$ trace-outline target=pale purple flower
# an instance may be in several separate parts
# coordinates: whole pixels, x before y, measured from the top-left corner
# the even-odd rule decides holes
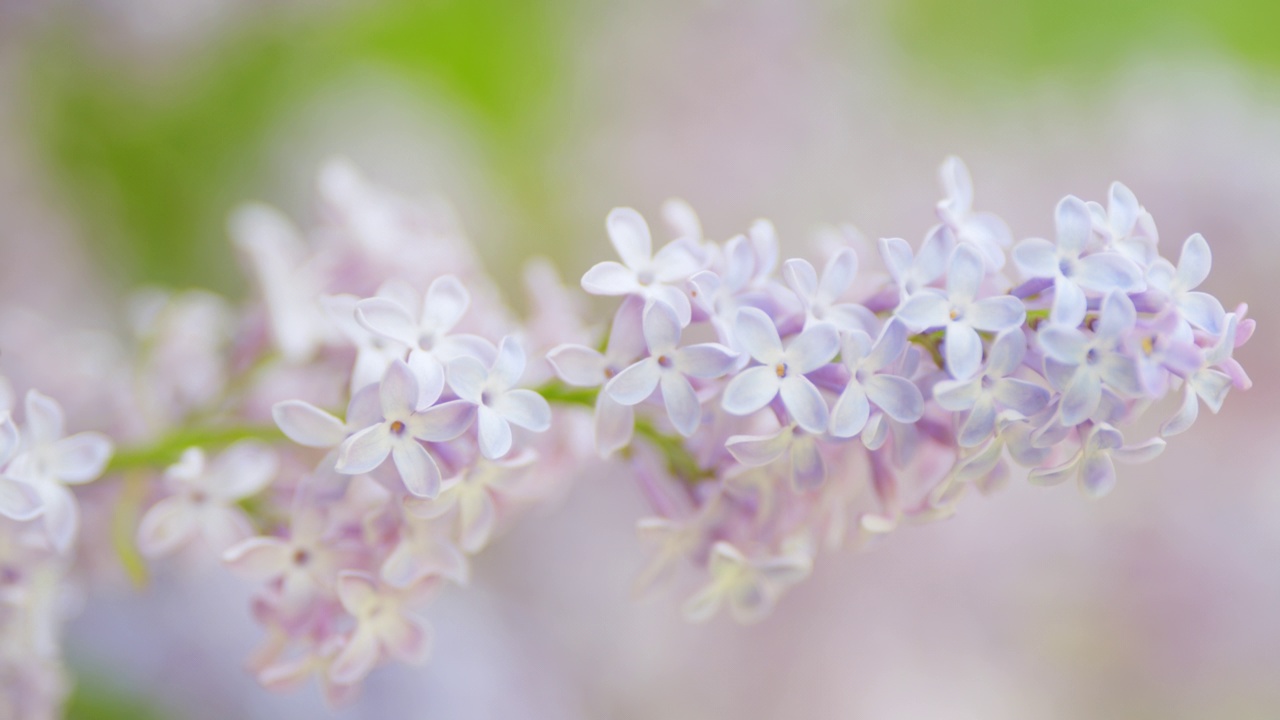
[[[972,377],[980,368],[982,357],[982,340],[977,331],[999,333],[1019,327],[1025,320],[1025,308],[1020,300],[1009,295],[976,299],[985,275],[982,256],[971,245],[961,244],[954,249],[949,263],[945,292],[930,288],[921,289],[900,306],[896,315],[911,329],[917,331],[940,327],[945,328],[944,341],[945,363],[953,378],[963,380]]]
[[[39,515],[42,509],[40,497],[32,485],[10,477],[4,473],[4,468],[17,452],[20,442],[20,434],[7,409],[2,409],[0,413],[0,514],[15,520],[23,521],[31,519]]]
[[[1006,223],[993,213],[973,211],[973,191],[970,173],[965,165],[959,158],[953,156],[947,158],[939,169],[939,175],[946,197],[937,203],[937,213],[942,222],[950,228],[959,242],[970,244],[978,250],[988,271],[992,273],[1000,272],[1005,263],[1004,248],[1011,244],[1012,237]]]
[[[682,327],[688,324],[691,316],[691,303],[682,288],[683,283],[701,268],[685,242],[678,240],[668,244],[654,254],[650,231],[642,216],[632,208],[616,208],[607,216],[606,225],[610,240],[623,263],[607,261],[596,264],[582,277],[582,286],[588,293],[608,296],[641,294],[648,304],[657,301],[664,302],[675,311]]]
[[[525,451],[500,460],[481,460],[445,483],[439,496],[432,500],[418,500],[407,504],[406,509],[411,513],[424,518],[438,518],[456,510],[456,539],[462,552],[476,554],[488,544],[498,524],[502,507],[519,498],[518,471],[531,465],[538,457],[531,451]]]
[[[1223,306],[1217,298],[1207,293],[1195,291],[1208,277],[1212,264],[1212,258],[1209,246],[1203,236],[1198,233],[1189,237],[1184,244],[1176,267],[1164,258],[1157,259],[1148,271],[1147,278],[1151,288],[1166,296],[1178,310],[1180,316],[1192,325],[1216,335],[1220,332],[1225,313]]]
[[[1084,202],[1072,195],[1059,202],[1055,212],[1057,245],[1040,238],[1025,239],[1013,249],[1014,260],[1023,274],[1030,278],[1042,278],[1054,281],[1054,295],[1050,319],[1055,324],[1074,327],[1082,322],[1087,311],[1086,292],[1105,294],[1115,290],[1127,293],[1141,292],[1145,287],[1142,269],[1127,257],[1115,252],[1098,252],[1085,255],[1093,233],[1091,213]]]
[[[67,485],[81,485],[97,479],[103,472],[112,452],[112,443],[106,436],[96,432],[84,432],[64,437],[64,415],[61,407],[57,402],[35,390],[29,390],[25,397],[25,431],[18,455],[12,459],[5,473],[12,479],[28,484],[39,497],[44,526],[55,548],[60,552],[66,552],[73,542],[79,522],[78,504]],[[24,500],[24,493],[10,486],[9,490],[18,492],[11,500]],[[21,509],[15,501],[15,509]]]
[[[1201,364],[1187,376],[1182,390],[1183,396],[1178,412],[1161,426],[1161,435],[1167,437],[1187,431],[1197,419],[1201,400],[1215,414],[1220,410],[1233,383],[1230,375],[1216,368],[1229,360],[1236,341],[1238,321],[1236,313],[1226,314],[1223,324],[1224,328],[1216,343],[1204,352]]]
[[[703,622],[715,615],[722,605],[727,604],[733,619],[743,624],[758,622],[770,612],[783,591],[808,576],[812,568],[812,555],[799,549],[782,555],[749,558],[729,542],[719,541],[712,546],[708,567],[711,582],[684,604],[683,613],[689,622]]]
[[[736,321],[735,332],[744,349],[761,365],[747,368],[734,376],[724,391],[722,406],[729,414],[748,415],[766,406],[779,395],[787,411],[803,429],[813,433],[825,433],[829,418],[829,411],[825,400],[816,386],[805,375],[827,364],[839,351],[839,336],[834,326],[822,323],[810,327],[793,339],[785,349],[772,319],[758,308],[747,307],[739,310]]]
[[[1147,268],[1158,255],[1157,247],[1158,235],[1152,217],[1139,203],[1132,191],[1121,182],[1113,182],[1109,189],[1107,206],[1105,210],[1096,202],[1087,202],[1093,221],[1093,230],[1103,238],[1103,249],[1118,252],[1131,260],[1141,268]]]
[[[644,401],[660,387],[667,415],[678,432],[688,438],[697,428],[701,419],[701,404],[696,392],[687,377],[709,379],[723,376],[734,364],[738,354],[717,343],[702,343],[680,347],[681,328],[674,311],[664,304],[654,303],[645,310],[643,318],[643,333],[649,354],[620,372],[605,385],[604,392],[620,404],[632,406]]]
[[[933,387],[934,397],[942,408],[955,412],[968,412],[957,437],[958,445],[966,448],[975,447],[991,436],[995,429],[997,413],[1001,407],[1013,410],[1025,418],[1034,415],[1046,407],[1050,399],[1049,390],[1034,383],[1011,377],[1022,364],[1026,349],[1026,338],[1020,328],[1001,333],[992,344],[986,366],[980,375],[968,380],[943,380]]]
[[[1091,337],[1077,328],[1060,325],[1049,325],[1039,332],[1037,338],[1045,354],[1045,373],[1053,387],[1062,393],[1059,410],[1062,426],[1072,426],[1090,418],[1099,409],[1104,387],[1123,396],[1137,396],[1143,392],[1133,359],[1119,351],[1120,343],[1135,328],[1136,312],[1132,301],[1122,291],[1113,291],[1104,298],[1099,317]]]
[[[337,448],[347,438],[358,431],[377,423],[381,417],[380,388],[375,385],[367,385],[353,394],[348,404],[345,421],[307,402],[299,400],[288,400],[277,403],[272,407],[272,416],[277,425],[289,439],[302,446],[316,448]]]
[[[318,593],[329,591],[343,559],[327,533],[326,518],[318,509],[301,508],[291,521],[288,537],[258,536],[248,538],[228,548],[221,557],[230,568],[246,578],[259,582],[278,582],[281,603],[285,612],[297,612]]]
[[[902,238],[883,238],[878,242],[881,258],[899,290],[899,304],[940,278],[947,269],[947,264],[955,245],[951,229],[944,225],[938,225],[925,238],[918,254],[913,252],[910,245]]]
[[[747,467],[762,467],[786,457],[792,487],[798,492],[805,492],[822,486],[827,476],[827,468],[819,446],[820,436],[806,431],[793,423],[770,435],[760,436],[739,435],[731,436],[725,443],[725,447],[734,458]]]
[[[1149,461],[1161,453],[1166,444],[1161,438],[1154,438],[1135,446],[1125,446],[1122,434],[1112,426],[1105,424],[1095,424],[1085,433],[1079,450],[1066,462],[1055,467],[1033,470],[1029,476],[1029,481],[1038,485],[1055,485],[1075,477],[1082,492],[1089,498],[1098,499],[1109,493],[1116,485],[1116,474],[1113,460],[1129,463],[1140,463]]]
[[[411,298],[374,297],[360,301],[356,306],[356,317],[359,323],[373,332],[410,348],[407,362],[417,378],[420,391],[417,407],[425,407],[435,401],[430,392],[443,383],[446,365],[454,359],[466,356],[489,362],[493,356],[492,344],[478,336],[452,332],[470,306],[470,295],[460,280],[452,275],[444,275],[432,282],[422,302],[420,312],[414,315],[406,304]]]
[[[838,438],[849,438],[858,435],[866,425],[874,406],[900,422],[913,423],[923,415],[923,397],[918,387],[909,380],[886,371],[900,359],[907,346],[907,333],[905,325],[897,319],[890,319],[873,346],[870,336],[863,332],[855,330],[846,334],[842,344],[841,361],[849,372],[849,381],[832,410],[830,425],[831,435]]]
[[[327,671],[329,679],[340,684],[348,685],[359,681],[373,669],[384,654],[405,663],[420,664],[425,662],[430,650],[431,632],[428,623],[409,609],[419,592],[397,589],[378,584],[374,578],[360,572],[345,571],[339,574],[336,585],[337,595],[344,609],[355,619],[356,625]]]
[[[319,302],[339,331],[356,348],[356,357],[351,373],[349,392],[353,394],[371,384],[377,383],[394,360],[406,358],[407,347],[402,343],[372,331],[356,319],[357,307],[362,299],[354,295],[345,294],[320,297]],[[384,290],[379,290],[379,296],[383,296]]]
[[[454,359],[448,365],[448,378],[450,386],[461,401],[476,406],[480,449],[485,458],[494,459],[502,457],[510,451],[513,443],[511,424],[535,432],[543,432],[550,428],[550,409],[546,400],[532,390],[515,388],[525,368],[526,358],[523,350],[516,338],[508,336],[503,338],[492,366],[487,368],[477,359],[467,356]]]
[[[462,400],[448,402],[420,411],[416,409],[421,398],[426,396],[428,406],[438,399],[443,389],[443,377],[438,377],[435,386],[420,390],[416,376],[403,361],[396,360],[388,369],[379,387],[380,418],[345,440],[340,448],[336,466],[338,472],[350,475],[366,474],[381,465],[390,455],[407,490],[416,496],[433,497],[439,492],[441,477],[437,462],[419,441],[440,442],[451,440],[463,433],[471,423],[474,415],[471,405]]]
[[[783,273],[788,285],[799,299],[805,310],[805,328],[819,322],[830,322],[842,331],[865,330],[876,327],[875,317],[864,307],[855,303],[838,302],[854,281],[858,270],[857,254],[850,248],[842,248],[828,260],[820,279],[811,263],[802,259],[792,259],[784,262]]]
[[[407,499],[398,529],[398,541],[384,559],[379,569],[379,575],[382,581],[394,588],[408,588],[428,578],[436,577],[447,579],[459,585],[465,585],[469,582],[470,572],[469,562],[452,538],[447,524],[435,522],[433,518],[421,517],[410,509],[412,504],[433,502],[429,500],[413,498]],[[441,497],[448,491],[449,483],[442,487]]]
[[[203,537],[208,546],[218,553],[253,535],[253,526],[237,503],[260,492],[270,484],[278,471],[278,458],[268,445],[255,441],[241,441],[225,450],[210,463],[200,448],[188,448],[177,463],[166,470],[165,479],[171,494],[153,505],[140,520],[137,536],[138,550],[150,557],[159,557],[172,553],[197,536]]]
[[[581,387],[601,387],[645,352],[645,341],[642,329],[642,313],[644,302],[639,296],[626,298],[616,313],[611,327],[607,346],[604,353],[582,345],[560,345],[550,351],[546,357],[558,376],[568,384]],[[595,441],[597,450],[602,457],[607,457],[630,443],[634,429],[634,412],[631,406],[621,404],[604,391],[597,394],[594,412]]]

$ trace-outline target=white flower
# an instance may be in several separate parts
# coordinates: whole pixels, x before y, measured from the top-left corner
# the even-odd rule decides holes
[[[290,524],[290,532],[287,538],[264,536],[250,537],[228,548],[221,557],[231,569],[248,578],[260,582],[279,580],[280,599],[286,612],[298,612],[319,592],[330,589],[335,575],[341,567],[341,556],[326,536],[326,523],[323,514],[314,508],[301,508]]]
[[[685,242],[678,240],[668,244],[653,255],[651,234],[642,216],[632,208],[614,208],[607,217],[606,226],[610,239],[623,263],[607,261],[596,264],[582,277],[582,286],[588,293],[609,296],[638,294],[645,298],[647,304],[657,300],[668,304],[676,313],[682,327],[689,323],[691,316],[691,303],[680,286],[699,269],[699,264]]]
[[[514,388],[524,371],[527,357],[516,338],[508,336],[503,338],[492,366],[487,368],[479,361],[470,356],[459,357],[448,364],[448,378],[450,386],[461,401],[476,406],[480,449],[485,458],[496,459],[508,454],[513,444],[511,424],[536,432],[543,432],[550,428],[550,408],[546,400],[532,390]]]
[[[410,349],[407,363],[416,376],[421,394],[416,405],[423,408],[435,400],[427,396],[444,381],[444,366],[453,359],[464,356],[472,356],[487,362],[493,357],[492,345],[486,340],[472,334],[450,334],[470,306],[470,296],[463,284],[455,276],[447,275],[438,278],[430,285],[416,317],[409,309],[415,304],[412,297],[376,297],[363,300],[356,304],[356,317],[359,323],[373,332],[400,343]]]
[[[824,433],[828,423],[829,410],[819,390],[805,375],[827,364],[839,350],[839,336],[834,326],[822,322],[803,331],[784,349],[776,327],[767,314],[757,308],[747,307],[738,311],[735,333],[745,350],[762,365],[747,368],[733,378],[725,389],[722,405],[732,415],[747,415],[764,407],[780,394],[787,410],[801,427],[812,433]]]
[[[982,257],[971,245],[961,244],[954,249],[950,260],[945,293],[932,288],[922,289],[908,299],[897,311],[897,315],[911,330],[920,331],[936,327],[945,327],[944,352],[947,369],[955,379],[968,379],[977,372],[982,360],[982,341],[977,331],[997,333],[1020,326],[1025,319],[1025,307],[1021,301],[1010,295],[975,300],[985,275]]]
[[[784,262],[783,273],[789,286],[801,301],[806,313],[805,328],[819,322],[830,322],[842,331],[861,330],[876,327],[875,316],[863,306],[853,303],[839,303],[839,299],[852,284],[857,274],[858,264],[856,253],[850,248],[842,248],[828,260],[820,279],[812,265],[804,259],[792,259]]]
[[[821,486],[826,481],[827,469],[819,447],[819,436],[805,431],[793,423],[770,435],[760,436],[736,435],[726,439],[725,447],[736,460],[746,467],[760,467],[768,465],[786,456],[792,487],[798,492],[805,492]]]
[[[720,541],[713,545],[708,566],[712,581],[684,605],[683,614],[689,622],[702,622],[712,617],[724,603],[728,603],[731,616],[740,623],[752,623],[763,619],[772,609],[781,593],[787,588],[808,576],[812,567],[812,556],[798,549],[780,556],[749,559],[728,542]]]
[[[441,478],[439,467],[427,450],[419,441],[442,442],[458,437],[472,422],[472,409],[468,403],[461,401],[448,402],[420,411],[416,410],[421,397],[426,396],[428,406],[438,399],[443,389],[443,378],[438,378],[435,385],[422,391],[414,374],[403,361],[396,360],[388,369],[379,387],[378,395],[381,409],[381,418],[348,438],[341,446],[336,467],[338,472],[351,475],[367,473],[380,466],[390,455],[407,490],[416,496],[433,497],[439,492]]]
[[[488,544],[497,526],[501,509],[519,497],[518,471],[531,465],[538,457],[532,450],[526,450],[500,460],[481,460],[458,476],[445,483],[439,496],[433,500],[416,500],[406,503],[406,511],[424,518],[437,518],[457,510],[456,539],[461,550],[469,554],[476,554]]]
[[[177,463],[166,470],[165,480],[173,494],[161,500],[149,509],[140,521],[137,539],[139,549],[147,556],[159,557],[173,552],[196,535],[202,536],[214,551],[220,553],[232,545],[253,535],[253,528],[244,512],[237,506],[238,502],[259,492],[271,482],[278,470],[278,458],[268,445],[255,441],[242,441],[226,449],[211,463],[207,463],[205,453],[199,448],[188,448]]]
[[[1082,493],[1093,499],[1101,498],[1110,492],[1116,484],[1116,475],[1113,459],[1128,463],[1139,463],[1149,461],[1161,453],[1167,443],[1163,439],[1154,438],[1136,446],[1124,446],[1122,434],[1109,424],[1099,424],[1091,427],[1084,437],[1080,449],[1064,464],[1051,468],[1033,470],[1029,475],[1029,481],[1038,485],[1055,485],[1076,476]]]
[[[898,287],[900,304],[923,288],[928,286],[944,274],[947,268],[947,262],[955,246],[954,238],[950,229],[945,224],[934,227],[925,239],[918,254],[913,253],[910,245],[902,238],[883,238],[878,242],[882,260]]]
[[[643,318],[643,334],[650,354],[621,371],[605,385],[604,391],[620,404],[633,406],[647,399],[659,386],[668,416],[678,432],[687,437],[697,429],[701,419],[701,405],[696,393],[686,376],[707,379],[723,376],[731,367],[738,355],[726,347],[715,343],[705,343],[679,347],[681,329],[674,311],[664,304],[654,303],[645,310]]]
[[[870,416],[873,405],[901,423],[914,423],[923,415],[923,397],[918,387],[908,379],[885,371],[901,357],[907,346],[906,328],[900,320],[890,319],[873,347],[870,336],[861,331],[852,331],[846,335],[842,346],[841,361],[850,372],[848,384],[833,408],[830,431],[833,436],[841,438],[852,437],[862,432]]]
[[[19,430],[11,418],[7,409],[2,409],[0,413],[0,514],[13,519],[23,521],[31,519],[39,515],[42,509],[40,497],[32,485],[10,477],[2,472],[5,467],[17,452],[20,442]]]
[[[1166,259],[1160,258],[1154,261],[1147,275],[1151,288],[1167,295],[1177,309],[1180,317],[1194,326],[1214,334],[1220,333],[1226,312],[1217,297],[1193,290],[1204,282],[1211,270],[1212,260],[1210,248],[1203,236],[1197,233],[1189,237],[1185,242],[1176,267]]]
[[[1001,333],[991,346],[986,368],[981,374],[969,380],[945,380],[937,383],[933,389],[935,400],[945,409],[955,412],[968,411],[968,415],[961,427],[957,440],[961,447],[968,448],[977,446],[994,433],[999,405],[1016,411],[1024,417],[1029,417],[1045,408],[1050,399],[1050,392],[1045,388],[1030,382],[1010,377],[1021,365],[1026,351],[1026,337],[1019,328]]]
[[[112,452],[110,439],[100,433],[86,432],[64,437],[64,417],[62,409],[56,401],[34,390],[29,390],[25,398],[25,435],[19,454],[12,460],[6,472],[10,477],[31,486],[40,499],[44,525],[55,548],[60,552],[66,552],[73,542],[78,525],[78,507],[74,496],[66,486],[83,484],[97,479],[104,470]]]
[[[1145,284],[1141,268],[1128,258],[1116,252],[1098,252],[1085,255],[1093,230],[1091,214],[1083,201],[1073,196],[1067,196],[1060,201],[1055,211],[1056,245],[1043,239],[1035,238],[1024,240],[1015,247],[1013,253],[1015,262],[1026,277],[1053,280],[1054,294],[1049,321],[1055,324],[1072,327],[1078,326],[1083,320],[1087,310],[1086,291],[1104,294],[1116,289],[1128,293],[1143,291]]]
[[[380,585],[370,576],[355,571],[344,571],[339,574],[336,586],[338,597],[344,609],[355,618],[356,626],[330,667],[327,676],[335,683],[346,685],[359,681],[372,670],[384,653],[400,661],[411,664],[425,663],[430,650],[431,630],[426,621],[408,609],[418,593]]]
[[[994,273],[999,272],[1005,264],[1003,248],[1009,246],[1012,238],[1008,227],[998,216],[988,212],[973,212],[973,189],[969,171],[961,160],[953,156],[946,159],[940,168],[939,176],[947,198],[937,203],[937,213],[942,222],[950,228],[960,242],[970,244],[978,250],[988,271]]]
[[[1051,384],[1062,393],[1059,410],[1063,427],[1075,425],[1091,417],[1100,405],[1104,386],[1123,395],[1136,396],[1142,394],[1142,386],[1133,360],[1118,351],[1119,343],[1135,327],[1136,311],[1128,296],[1117,290],[1107,295],[1102,304],[1099,318],[1092,338],[1072,326],[1050,325],[1038,332],[1038,341],[1045,354],[1045,373]]]

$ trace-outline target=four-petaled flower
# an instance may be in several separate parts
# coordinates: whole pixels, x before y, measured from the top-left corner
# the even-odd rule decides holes
[[[782,555],[750,559],[729,542],[718,541],[712,547],[708,566],[712,582],[685,603],[683,611],[685,618],[691,622],[701,622],[710,619],[726,602],[734,619],[745,624],[759,621],[768,614],[783,590],[805,578],[812,570],[812,557],[801,549],[794,549]]]
[[[944,380],[933,386],[934,396],[942,408],[955,412],[969,412],[961,426],[957,441],[961,447],[975,447],[991,436],[995,429],[998,406],[1012,409],[1027,418],[1043,410],[1050,400],[1050,393],[1046,388],[1031,382],[1010,377],[1022,364],[1026,350],[1026,337],[1019,328],[1000,334],[992,344],[986,367],[980,375],[968,380]]]
[[[827,364],[839,351],[839,336],[835,327],[826,323],[819,323],[805,330],[795,337],[785,349],[773,321],[762,311],[753,307],[739,309],[734,332],[746,352],[762,365],[747,368],[734,377],[725,389],[722,401],[723,408],[733,415],[748,415],[766,406],[779,395],[787,411],[801,427],[812,433],[826,432],[830,412],[819,390],[805,375]]]
[[[906,328],[899,319],[891,319],[885,326],[873,347],[870,336],[860,331],[849,332],[844,338],[840,360],[849,371],[848,383],[832,410],[830,432],[836,438],[849,438],[858,435],[866,425],[873,405],[901,423],[914,423],[923,415],[923,397],[918,387],[908,379],[884,371],[899,360],[907,346]]]
[[[551,418],[549,405],[543,397],[532,390],[515,388],[524,372],[526,359],[523,349],[514,337],[509,336],[502,339],[494,363],[488,369],[474,357],[466,356],[455,359],[448,365],[448,378],[450,386],[461,401],[476,407],[479,444],[482,455],[490,460],[505,456],[512,448],[512,424],[534,432],[543,432],[550,428]]]
[[[371,576],[355,571],[343,571],[337,576],[336,591],[343,608],[355,619],[356,625],[327,671],[329,679],[345,686],[359,681],[371,671],[384,654],[410,664],[423,664],[430,653],[431,627],[410,608],[418,596],[432,588],[419,586],[408,589],[398,589],[379,584]]]
[[[607,216],[606,225],[610,240],[623,262],[607,261],[596,264],[582,277],[581,285],[588,293],[608,296],[641,294],[646,300],[646,305],[656,301],[664,302],[674,310],[682,326],[689,324],[692,310],[690,301],[681,286],[688,278],[700,269],[699,262],[683,240],[672,241],[654,254],[650,231],[642,216],[632,208],[616,208]]]

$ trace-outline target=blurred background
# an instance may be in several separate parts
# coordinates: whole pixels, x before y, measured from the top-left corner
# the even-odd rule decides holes
[[[1155,217],[1168,255],[1193,231],[1204,232],[1216,255],[1208,288],[1229,307],[1248,299],[1261,331],[1238,356],[1257,382],[1146,466],[1123,469],[1120,487],[1102,503],[1086,503],[1071,486],[1045,490],[1016,483],[999,496],[968,502],[954,521],[901,531],[868,551],[822,555],[816,570],[761,627],[684,625],[674,592],[633,600],[628,589],[644,558],[632,530],[644,507],[637,491],[596,467],[556,506],[527,518],[477,562],[475,588],[446,594],[429,612],[439,637],[428,668],[389,667],[372,676],[359,703],[336,714],[347,718],[1280,718],[1280,454],[1276,387],[1269,376],[1278,313],[1267,299],[1280,263],[1280,4],[1266,0],[656,0],[610,3],[558,0],[0,0],[0,295],[9,323],[118,327],[123,291],[141,284],[208,288],[237,297],[246,291],[225,235],[225,217],[238,201],[263,199],[307,219],[318,164],[339,153],[397,192],[447,196],[499,281],[515,281],[525,258],[546,254],[570,280],[610,253],[602,228],[609,207],[628,204],[651,216],[672,195],[692,202],[711,237],[725,239],[762,215],[776,221],[788,253],[805,254],[822,223],[853,222],[865,235],[919,238],[934,221],[935,168],[948,153],[964,157],[975,177],[979,207],[1001,213],[1019,237],[1051,235],[1053,203],[1067,192],[1103,202],[1109,181],[1123,179]],[[304,718],[328,716],[314,685],[287,697],[259,691],[240,664],[258,637],[240,588],[224,572],[174,573],[142,595],[123,587],[92,595],[70,630],[68,651],[78,684],[68,712],[71,718]]]

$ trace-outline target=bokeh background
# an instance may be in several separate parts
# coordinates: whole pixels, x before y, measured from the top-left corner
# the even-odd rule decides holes
[[[123,323],[120,299],[135,286],[206,287],[238,298],[247,292],[225,236],[225,218],[236,202],[261,198],[306,219],[318,164],[340,153],[398,192],[448,196],[496,277],[513,282],[526,257],[549,255],[570,279],[609,254],[601,219],[616,204],[655,214],[662,199],[679,195],[697,207],[710,237],[727,238],[761,215],[775,220],[790,253],[805,254],[822,223],[853,222],[865,235],[919,238],[933,221],[937,166],[948,153],[963,156],[975,175],[980,206],[1003,214],[1019,237],[1051,234],[1053,203],[1067,192],[1103,201],[1109,181],[1123,179],[1157,219],[1167,255],[1192,231],[1204,232],[1216,254],[1208,288],[1230,305],[1249,300],[1261,330],[1239,355],[1256,382],[1147,466],[1126,469],[1113,496],[1090,504],[1068,486],[1045,491],[1017,484],[991,499],[968,502],[954,521],[901,531],[871,549],[821,556],[816,572],[760,627],[684,625],[672,592],[634,600],[629,587],[644,558],[632,530],[644,507],[638,493],[606,468],[587,468],[561,503],[525,519],[477,563],[475,588],[446,594],[430,611],[439,635],[430,667],[380,669],[345,718],[1280,718],[1280,501],[1274,288],[1280,260],[1280,4],[1267,0],[654,0],[606,3],[554,0],[0,0],[0,327],[34,338],[63,324],[109,332]],[[211,567],[170,572],[143,594],[123,586],[95,590],[69,631],[68,650],[78,681],[69,718],[324,718],[317,688],[277,697],[256,688],[239,663],[258,638],[244,602],[249,590]]]

